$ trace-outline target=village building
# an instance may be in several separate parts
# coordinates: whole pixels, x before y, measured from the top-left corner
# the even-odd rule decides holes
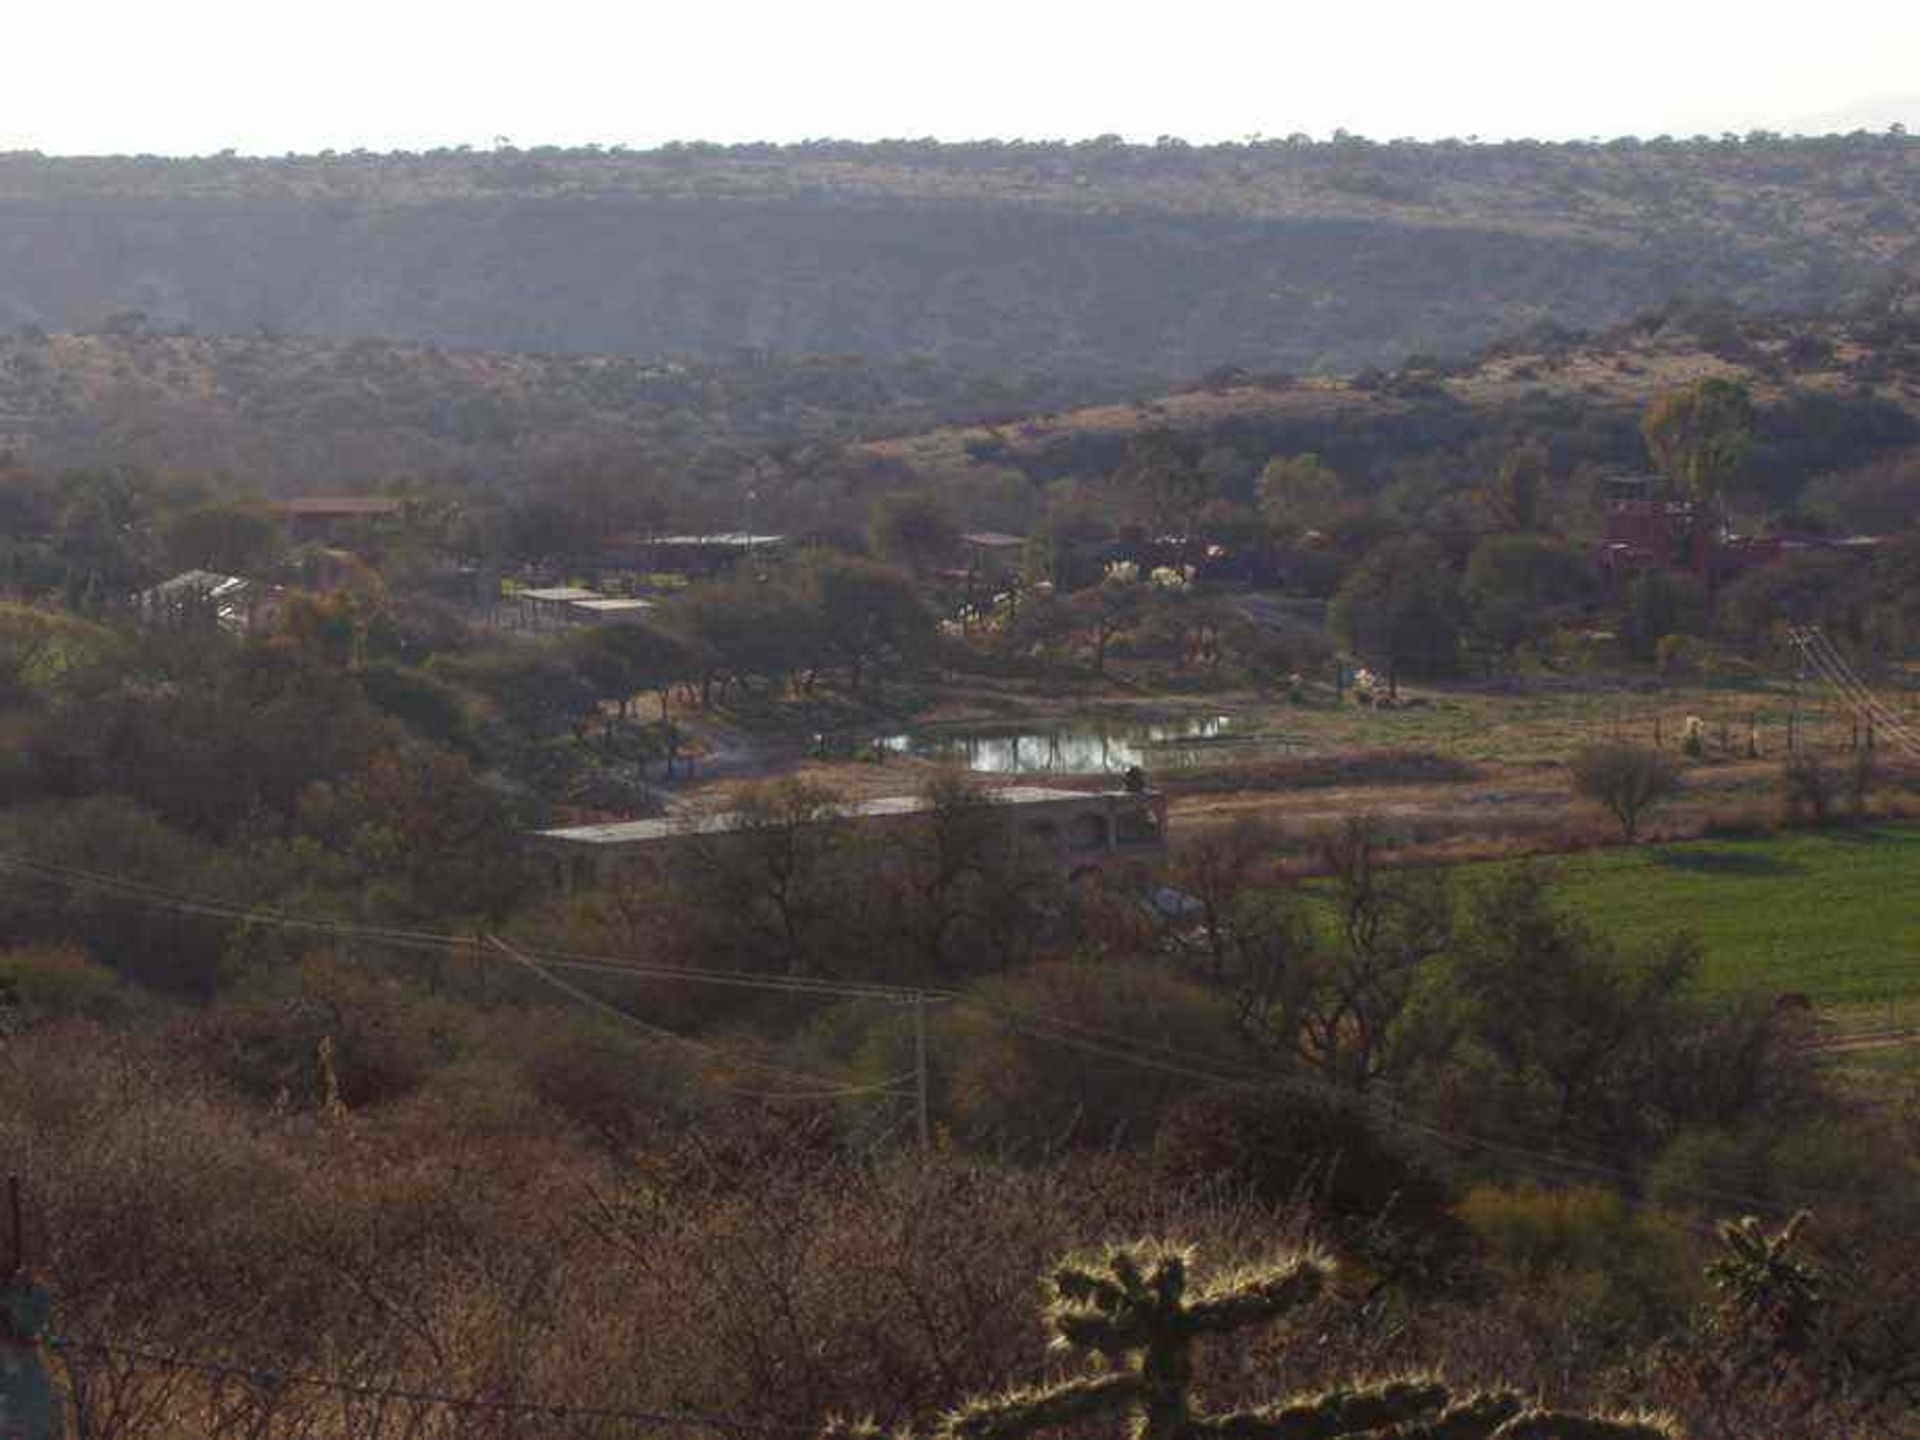
[[[550,631],[585,624],[644,620],[656,607],[652,601],[633,597],[609,596],[589,588],[577,586],[552,586],[516,590],[503,601],[501,618],[506,627],[532,631]]]
[[[645,573],[680,576],[689,579],[713,577],[756,557],[766,558],[784,551],[788,540],[782,535],[739,531],[726,532],[629,537],[611,544],[601,561]]]
[[[1131,888],[1148,889],[1164,873],[1167,856],[1165,795],[1142,787],[1090,792],[1019,785],[987,792],[1015,841],[1071,879],[1095,877]],[[525,837],[526,848],[549,863],[553,882],[562,889],[608,884],[666,869],[692,845],[751,832],[754,823],[739,815],[725,812],[565,827],[534,832]],[[893,796],[847,804],[815,823],[854,826],[874,835],[908,834],[928,821],[932,803],[919,796]]]
[[[317,541],[333,541],[369,524],[392,519],[404,511],[403,501],[390,497],[362,495],[312,495],[278,502],[273,508],[286,522],[291,540],[297,545]]]
[[[246,635],[270,628],[279,612],[280,589],[248,578],[195,569],[186,571],[135,595],[133,603],[142,623],[155,628],[186,630],[218,628],[234,635]]]

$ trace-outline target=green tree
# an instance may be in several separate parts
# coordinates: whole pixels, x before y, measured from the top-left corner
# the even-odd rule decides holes
[[[1375,547],[1342,585],[1329,610],[1329,625],[1336,637],[1353,653],[1386,665],[1391,681],[1401,672],[1429,676],[1445,676],[1458,669],[1462,608],[1459,587],[1450,564],[1437,545],[1423,538],[1391,539]]]
[[[1485,643],[1503,654],[1525,640],[1535,640],[1578,615],[1598,594],[1593,568],[1576,548],[1554,540],[1530,534],[1493,535],[1481,541],[1470,555],[1462,584],[1462,597],[1473,631]]]
[[[1651,1070],[1662,1042],[1681,1021],[1680,1002],[1698,967],[1698,943],[1683,934],[1639,956],[1620,953],[1583,923],[1553,908],[1543,874],[1525,866],[1476,891],[1449,967],[1448,981],[1458,998],[1462,1040],[1493,1058],[1519,1093],[1538,1087],[1544,1119],[1557,1131],[1575,1129],[1610,1139],[1645,1125],[1644,1088],[1637,1078]]]
[[[1643,419],[1642,431],[1652,462],[1687,496],[1705,505],[1718,505],[1738,477],[1752,444],[1755,418],[1751,394],[1743,384],[1722,378],[1709,378],[1670,392],[1655,400]]]
[[[1506,531],[1523,533],[1541,528],[1550,456],[1542,444],[1532,443],[1514,448],[1503,460],[1488,497],[1495,524]]]
[[[909,578],[897,569],[871,561],[822,553],[812,558],[806,569],[801,593],[814,616],[824,657],[845,667],[849,689],[858,692],[864,680],[872,678],[876,689],[887,666],[913,661],[923,654],[935,634],[934,619]]]
[[[1290,541],[1309,531],[1328,531],[1335,525],[1347,503],[1342,479],[1315,454],[1310,452],[1289,457],[1277,456],[1269,460],[1257,479],[1261,510],[1279,537]]]

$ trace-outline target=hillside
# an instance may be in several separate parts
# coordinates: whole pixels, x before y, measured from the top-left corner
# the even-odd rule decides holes
[[[933,476],[1007,465],[1043,478],[1080,469],[1091,452],[1105,451],[1115,460],[1129,440],[1144,431],[1166,429],[1218,444],[1253,435],[1272,436],[1271,450],[1341,451],[1349,445],[1394,444],[1395,432],[1469,416],[1604,416],[1637,418],[1654,396],[1697,379],[1720,376],[1745,382],[1763,411],[1818,395],[1834,405],[1864,405],[1920,423],[1920,353],[1904,324],[1882,326],[1713,319],[1680,310],[1597,334],[1532,333],[1496,343],[1458,362],[1416,362],[1393,372],[1295,380],[1222,373],[1217,383],[1184,388],[1152,399],[1029,417],[1014,425],[975,424],[872,440],[861,451]],[[1873,444],[1871,426],[1855,438]]]
[[[1303,379],[1219,369],[1204,383],[1172,390],[1022,373],[994,376],[934,364],[764,358],[725,366],[647,366],[623,357],[527,355],[370,341],[59,335],[0,339],[0,447],[43,469],[126,463],[152,470],[212,472],[283,493],[374,486],[405,479],[512,486],[541,485],[590,471],[667,480],[668,505],[687,523],[733,523],[746,474],[753,472],[767,519],[801,529],[859,524],[869,494],[908,482],[937,486],[971,523],[1020,530],[1033,524],[1047,481],[1111,475],[1141,432],[1166,429],[1194,443],[1227,494],[1246,493],[1270,456],[1315,451],[1356,481],[1426,468],[1446,485],[1494,465],[1512,444],[1544,436],[1562,474],[1587,461],[1632,468],[1644,460],[1637,420],[1655,394],[1709,374],[1748,382],[1762,413],[1753,475],[1783,501],[1808,478],[1920,440],[1920,342],[1913,319],[1786,322],[1683,307],[1592,335],[1537,329],[1454,362],[1423,361],[1389,372]]]
[[[1397,362],[1413,351],[1449,355],[1539,321],[1601,327],[1677,295],[1727,297],[1753,308],[1797,310],[1849,304],[1913,277],[1920,215],[1920,139],[1864,134],[1834,139],[1487,145],[1278,142],[1206,147],[1090,144],[682,146],[647,153],[546,151],[183,161],[0,156],[0,328],[77,331],[138,325],[222,335],[277,333],[713,362],[753,349],[1086,372],[1192,374],[1221,363],[1328,373]]]

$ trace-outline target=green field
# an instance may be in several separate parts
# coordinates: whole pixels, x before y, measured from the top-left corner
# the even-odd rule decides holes
[[[1889,825],[1738,841],[1708,841],[1586,852],[1546,861],[1561,903],[1625,946],[1649,945],[1678,930],[1691,930],[1705,947],[1701,986],[1707,994],[1803,992],[1832,1017],[1863,1026],[1892,1014],[1906,1023],[1920,1018],[1920,826]]]

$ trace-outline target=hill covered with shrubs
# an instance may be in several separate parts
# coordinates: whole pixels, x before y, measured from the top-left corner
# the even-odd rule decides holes
[[[0,329],[88,330],[133,322],[220,335],[285,333],[713,362],[752,349],[1110,373],[1194,373],[1216,363],[1333,372],[1395,362],[1413,351],[1455,352],[1542,319],[1573,326],[1607,325],[1675,295],[1722,296],[1751,307],[1796,310],[1852,303],[1913,282],[1920,139],[1862,133],[1814,139],[1756,136],[1548,145],[1282,140],[1222,145],[1088,143],[677,145],[654,151],[548,150],[181,160],[0,155]]]

